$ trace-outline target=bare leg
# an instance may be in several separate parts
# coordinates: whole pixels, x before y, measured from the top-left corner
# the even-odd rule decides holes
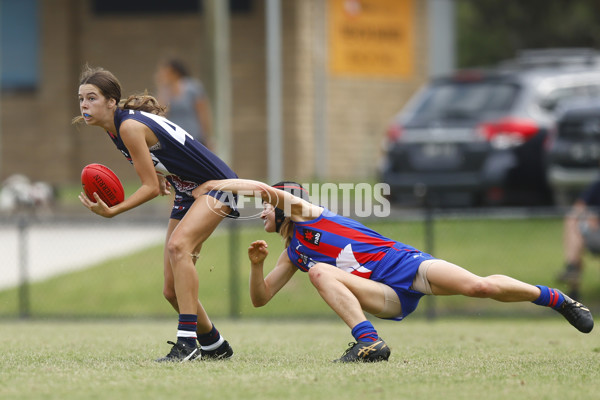
[[[515,302],[534,301],[540,296],[540,289],[535,286],[525,283],[504,275],[493,275],[486,277],[480,277],[470,272],[463,268],[442,260],[436,260],[429,268],[427,274],[434,295],[454,295],[459,294],[471,297],[488,298],[503,302]]]
[[[566,263],[576,266],[581,266],[582,257],[584,250],[584,243],[579,226],[580,217],[585,211],[579,203],[576,203],[572,210],[565,218],[563,228],[563,244]]]
[[[447,295],[460,294],[472,297],[489,298],[503,302],[531,302],[536,301],[536,304],[550,306],[552,297],[545,299],[539,304],[537,301],[541,294],[540,288],[503,275],[494,275],[486,277],[480,277],[460,267],[442,260],[435,260],[429,267],[426,275],[434,295]],[[577,302],[565,296],[563,301],[552,306],[572,325],[581,332],[588,333],[593,329],[593,319],[589,309]],[[550,296],[550,290],[555,295],[559,295],[555,299],[561,298],[560,293],[553,289],[545,288],[546,295]]]
[[[563,237],[563,243],[566,267],[563,273],[559,275],[558,280],[565,283],[569,286],[569,294],[577,298],[581,281],[581,275],[583,268],[583,255],[586,249],[586,241],[581,229],[581,223],[585,224],[587,229],[591,232],[597,231],[598,227],[598,218],[596,214],[588,211],[586,205],[582,200],[578,200],[564,220]]]
[[[390,349],[378,335],[371,324],[367,322],[363,309],[374,314],[384,311],[386,302],[385,295],[382,284],[350,274],[331,265],[323,263],[318,263],[310,268],[308,273],[311,281],[322,297],[327,303],[342,319],[352,331],[356,340],[336,362],[379,361],[387,360],[390,355]],[[353,329],[362,323],[356,332]]]
[[[373,281],[350,274],[331,265],[322,263],[318,263],[310,268],[308,273],[311,281],[321,296],[326,302],[351,329],[359,323],[367,320],[363,310],[374,314],[378,313],[383,309],[385,302],[384,295],[378,283]]]
[[[211,197],[203,196],[195,202],[182,221],[171,220],[169,224],[164,264],[164,274],[165,280],[163,292],[166,298],[178,313],[198,315],[198,333],[206,333],[212,329],[212,323],[209,318],[198,298],[198,276],[195,267],[196,258],[191,254],[198,254],[203,242],[207,239],[230,209]]]
[[[165,250],[164,255],[164,280],[163,295],[176,311],[179,313],[179,307],[177,301],[177,297],[175,293],[173,271],[171,266],[168,252]],[[209,318],[200,301],[198,299],[198,306],[197,310],[198,320],[197,333],[200,334],[208,332],[212,329],[212,323]],[[166,238],[165,249],[169,239],[171,234],[179,222],[178,220],[170,220]],[[196,248],[195,253],[199,253],[200,248]]]

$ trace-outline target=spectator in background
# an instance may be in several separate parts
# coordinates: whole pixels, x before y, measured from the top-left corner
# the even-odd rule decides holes
[[[159,64],[155,77],[158,90],[158,101],[167,107],[167,118],[178,125],[208,148],[213,150],[212,139],[212,126],[211,107],[204,88],[200,81],[191,77],[185,65],[179,59],[169,59]]]
[[[586,189],[575,202],[570,211],[565,218],[564,225],[563,241],[565,258],[565,269],[558,277],[559,281],[567,284],[569,296],[579,297],[579,293],[583,268],[583,256],[586,249],[595,255],[600,255],[600,224],[599,220],[600,204],[600,180],[597,180]]]

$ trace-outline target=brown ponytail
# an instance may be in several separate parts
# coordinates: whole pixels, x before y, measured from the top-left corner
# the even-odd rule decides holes
[[[287,249],[291,242],[294,229],[294,224],[292,220],[288,217],[286,217],[282,223],[280,229],[279,233],[283,239],[284,241],[284,245]]]
[[[126,100],[122,100],[119,104],[119,108],[127,109],[143,111],[161,116],[165,116],[166,107],[160,105],[157,99],[150,95],[149,95],[147,91],[141,94],[136,94],[129,96]]]

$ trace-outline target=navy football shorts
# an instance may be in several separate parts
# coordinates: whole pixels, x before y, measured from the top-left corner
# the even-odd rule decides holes
[[[175,198],[171,215],[171,219],[181,220],[195,201],[194,197],[175,190]],[[227,217],[230,218],[238,218],[240,214],[237,209],[237,195],[234,195],[230,192],[216,191],[212,190],[205,194],[215,198],[230,207],[231,211]]]

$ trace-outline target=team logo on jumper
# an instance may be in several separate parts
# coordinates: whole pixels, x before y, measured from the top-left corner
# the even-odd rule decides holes
[[[372,273],[372,271],[360,264],[355,255],[352,248],[351,244],[347,244],[344,248],[338,255],[336,259],[336,265],[339,269],[364,278],[369,279]]]
[[[306,255],[302,253],[297,253],[298,257],[297,259],[297,263],[303,265],[303,266],[307,266],[307,265],[310,260],[310,258]]]
[[[308,229],[304,229],[303,232],[303,236],[304,240],[308,242],[318,246],[319,245],[322,234],[322,232],[317,231]]]
[[[187,194],[188,196],[192,196],[192,192],[197,186],[198,188],[198,184],[194,182],[183,180],[177,176],[175,175],[170,175],[170,179],[172,184],[179,192]]]
[[[309,256],[302,252],[302,244],[298,244],[295,249],[294,251],[296,255],[296,263],[297,265],[302,271],[307,272],[315,263]]]

